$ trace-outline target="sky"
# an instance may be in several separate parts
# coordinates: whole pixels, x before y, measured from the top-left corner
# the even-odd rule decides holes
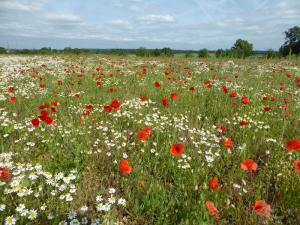
[[[140,47],[155,48],[170,47],[174,49],[196,50],[204,48],[211,50],[230,48],[238,38],[246,39],[253,44],[256,50],[278,49],[284,42],[284,31],[296,25],[300,25],[300,0],[0,0],[0,46],[7,48],[35,48],[48,47],[61,49],[65,47],[80,48],[136,48]]]

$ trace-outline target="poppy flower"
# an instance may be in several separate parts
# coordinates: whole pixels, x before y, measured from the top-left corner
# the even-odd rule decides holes
[[[147,96],[142,96],[140,97],[141,101],[145,101],[148,100]]]
[[[234,144],[232,139],[231,138],[227,138],[222,141],[223,146],[229,149],[233,148],[233,144]]]
[[[225,86],[223,86],[222,89],[223,93],[226,94],[228,93],[228,88]]]
[[[209,187],[215,190],[219,190],[220,189],[220,185],[219,187],[218,182],[219,178],[216,176],[214,177],[208,181]]]
[[[268,204],[263,200],[256,200],[256,201],[251,207],[257,215],[262,216],[269,217],[271,212],[271,208],[269,204]]]
[[[293,163],[294,168],[296,173],[299,174],[300,174],[300,160],[295,160]]]
[[[215,206],[213,202],[209,200],[207,200],[205,204],[206,207],[209,213],[209,215],[214,216],[216,216],[214,217],[218,220],[220,219],[220,215],[218,210]]]
[[[9,88],[8,86],[8,91],[9,93],[13,93],[14,91],[14,87],[10,86]]]
[[[154,133],[152,128],[148,127],[144,127],[143,129],[142,127],[142,131],[148,134],[148,135],[152,135]]]
[[[121,101],[115,100],[113,100],[110,105],[114,111],[115,109],[116,111],[120,109],[121,103],[122,105]]]
[[[161,102],[164,106],[168,106],[168,100],[165,98],[164,97],[161,101]]]
[[[120,161],[119,166],[119,170],[124,174],[130,174],[132,170],[132,169],[128,161],[128,160],[123,159],[123,160]]]
[[[154,84],[156,88],[160,88],[161,84],[159,82],[155,82],[155,84]]]
[[[92,110],[93,109],[93,105],[90,104],[85,106],[85,110]]]
[[[230,95],[231,98],[236,98],[238,95],[238,93],[236,92],[232,92]]]
[[[286,147],[287,150],[300,150],[300,141],[296,140],[291,140],[287,142]]]
[[[35,118],[31,120],[32,125],[37,128],[39,127],[39,119],[37,118]]]
[[[136,135],[141,141],[147,141],[149,135],[148,132],[141,130],[142,131],[138,131],[137,130]]]
[[[54,119],[48,116],[47,116],[44,121],[47,125],[49,125],[53,123]]]
[[[257,162],[256,164],[253,160],[249,159],[244,160],[240,165],[240,167],[242,170],[249,171],[256,171],[257,169]]]
[[[273,109],[270,107],[266,107],[265,106],[264,111],[271,111]]]
[[[57,85],[62,85],[62,80],[58,80],[57,83]]]
[[[219,126],[219,132],[221,133],[225,133],[227,130],[225,126],[224,125],[220,125],[222,126]]]
[[[249,102],[250,102],[248,97],[244,96],[241,98],[242,104],[246,104],[244,105],[249,104]]]
[[[59,107],[59,102],[58,101],[54,101],[53,100],[52,105],[57,107],[58,105]]]
[[[179,95],[176,93],[171,93],[170,95],[170,99],[174,100],[174,99],[178,98]]]
[[[16,102],[16,97],[9,97],[8,101],[11,102],[11,103]]]
[[[104,107],[104,111],[107,112],[111,112],[112,111],[112,107],[109,105],[105,106]]]
[[[189,91],[194,92],[196,91],[196,88],[192,86],[192,87],[189,88]]]
[[[171,154],[175,156],[179,156],[183,153],[184,149],[184,146],[181,144],[173,144],[170,149]]]
[[[243,126],[247,126],[249,123],[250,122],[244,121],[240,121],[240,125]]]
[[[0,180],[3,181],[9,181],[11,177],[9,170],[3,167],[0,167]]]

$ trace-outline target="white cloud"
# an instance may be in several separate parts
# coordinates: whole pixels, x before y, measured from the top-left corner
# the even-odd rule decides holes
[[[148,15],[141,17],[137,18],[137,21],[141,24],[149,24],[147,25],[154,24],[167,23],[171,23],[175,20],[173,16],[169,15],[158,15],[150,14],[152,15]]]
[[[75,23],[82,22],[82,20],[79,16],[71,14],[47,14],[46,17],[47,20],[55,22],[66,22]]]
[[[30,12],[39,10],[41,8],[42,4],[46,2],[45,0],[38,0],[34,2],[30,2],[26,1],[21,2],[16,0],[0,0],[0,11],[7,12],[13,11]]]

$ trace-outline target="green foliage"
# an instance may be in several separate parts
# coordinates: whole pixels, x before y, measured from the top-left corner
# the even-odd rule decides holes
[[[136,56],[143,57],[149,57],[150,55],[150,54],[149,50],[145,49],[147,48],[141,47],[137,49],[136,52]]]
[[[207,49],[201,49],[200,51],[199,49],[198,56],[200,58],[208,58],[209,57],[209,53]]]
[[[0,54],[6,54],[7,53],[5,48],[1,47],[0,48]]]
[[[231,49],[231,53],[233,57],[238,58],[244,58],[249,56],[253,54],[253,44],[249,43],[247,40],[239,39],[237,39],[233,47]]]
[[[267,59],[268,58],[269,59],[280,58],[281,56],[280,52],[276,51],[272,50],[274,49],[269,49],[265,55]]]
[[[161,49],[161,54],[164,56],[170,57],[174,56],[174,54],[171,48],[164,47],[166,48]]]
[[[296,55],[300,53],[300,27],[298,26],[294,26],[285,32],[285,43],[281,46],[279,50],[282,55],[285,56],[293,54],[297,54]]]

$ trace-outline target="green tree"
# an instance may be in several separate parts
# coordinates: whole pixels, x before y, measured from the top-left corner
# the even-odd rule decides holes
[[[200,58],[208,58],[209,57],[209,53],[207,49],[201,49],[200,51],[199,49],[198,56]]]
[[[284,32],[285,34],[285,43],[281,46],[279,50],[282,55],[286,56],[290,54],[299,54],[300,52],[300,28],[299,26],[295,26]]]
[[[279,58],[280,57],[280,53],[277,51],[272,50],[274,49],[269,49],[266,54],[266,58],[270,59]]]
[[[159,49],[155,49],[152,51],[152,55],[156,57],[160,56],[161,54],[161,50]]]
[[[174,56],[174,54],[171,48],[166,47],[161,49],[161,53],[163,56],[167,56],[170,57]]]
[[[244,58],[249,56],[253,54],[253,44],[249,43],[247,40],[239,39],[237,39],[233,47],[231,48],[231,52],[233,57]]]
[[[136,52],[136,56],[144,57],[148,57],[150,55],[149,51],[145,48],[143,47],[141,47],[137,49]]]
[[[5,54],[6,53],[6,49],[2,47],[0,47],[0,54]]]

